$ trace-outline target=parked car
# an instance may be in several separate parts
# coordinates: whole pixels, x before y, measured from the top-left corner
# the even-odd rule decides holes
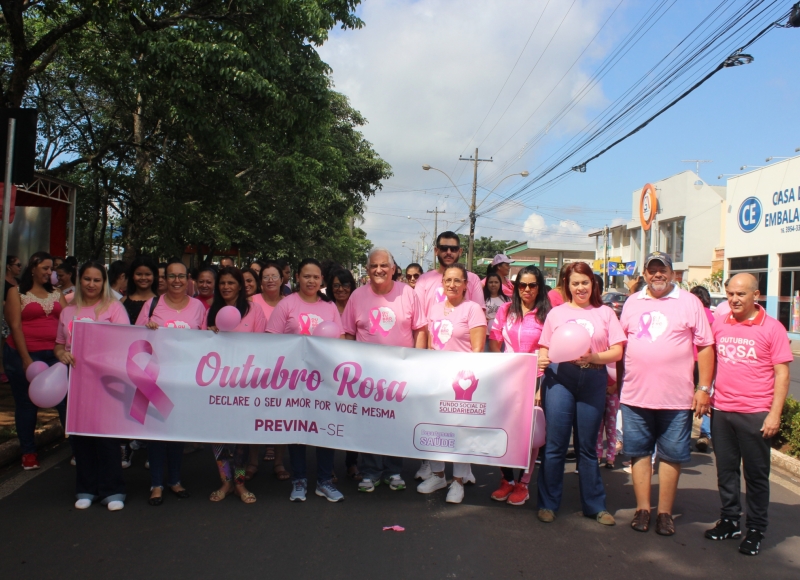
[[[726,294],[722,293],[710,293],[710,298],[711,300],[710,311],[715,312],[718,305],[723,302],[727,300]]]
[[[620,318],[624,302],[628,299],[629,295],[614,291],[610,291],[602,294],[602,300],[604,304],[613,309],[618,318]]]

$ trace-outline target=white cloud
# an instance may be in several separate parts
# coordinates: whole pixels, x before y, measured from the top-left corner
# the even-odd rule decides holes
[[[539,246],[546,245],[553,249],[576,250],[593,250],[595,245],[594,239],[588,237],[589,232],[584,230],[579,224],[571,220],[561,220],[555,223],[548,224],[542,215],[532,212],[525,221],[522,227],[524,234],[528,236],[528,244]]]

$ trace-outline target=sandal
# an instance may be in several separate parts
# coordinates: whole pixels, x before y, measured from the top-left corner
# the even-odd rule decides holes
[[[243,503],[251,504],[256,502],[256,497],[251,491],[246,491],[242,493],[237,493]]]
[[[177,498],[182,499],[186,499],[191,497],[190,493],[187,490],[183,489],[176,490],[170,487],[169,489],[171,493],[175,495]]]
[[[231,490],[224,492],[221,490],[216,490],[210,494],[209,499],[213,502],[219,502],[225,499],[225,498],[233,493],[233,490]]]
[[[357,481],[361,481],[363,478],[363,474],[359,470],[357,465],[352,465],[348,470],[348,477]]]
[[[252,470],[248,469],[247,468],[245,475],[245,480],[248,481],[252,480],[258,472],[257,468]]]
[[[666,536],[670,536],[675,534],[675,528],[674,521],[671,514],[665,513],[657,513],[656,529],[656,533],[660,535]]]
[[[148,504],[155,507],[159,506],[163,504],[163,489],[162,491],[162,495],[158,496],[151,496],[148,500]]]
[[[274,447],[267,447],[266,450],[264,457],[264,461],[274,461],[276,457],[275,451]]]
[[[636,510],[633,519],[631,523],[631,527],[636,531],[641,532],[646,532],[649,530],[650,520],[650,510]]]
[[[285,481],[291,478],[290,474],[283,465],[278,465],[274,467],[274,474],[276,478],[280,481]]]

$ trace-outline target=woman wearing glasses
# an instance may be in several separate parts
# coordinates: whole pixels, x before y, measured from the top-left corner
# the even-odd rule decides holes
[[[334,302],[340,315],[343,313],[346,306],[352,293],[355,289],[355,281],[350,271],[342,268],[331,269],[326,280],[327,293],[326,298],[330,301]]]
[[[419,278],[423,273],[422,267],[416,263],[411,263],[406,267],[405,274],[405,278],[409,286],[414,289]]]
[[[533,266],[529,266],[522,269],[517,275],[511,301],[501,305],[496,314],[489,338],[490,352],[499,353],[504,344],[506,353],[535,353],[539,347],[539,340],[545,320],[551,308],[547,294],[544,290],[544,279],[539,269]],[[515,482],[513,469],[501,468],[502,476],[500,487],[490,496],[497,501],[505,501],[511,505],[522,505],[529,499],[528,486],[539,449],[532,449],[529,471],[520,472],[520,478]],[[532,384],[518,386],[524,388],[535,388]],[[491,282],[487,276],[487,288]]]
[[[203,323],[206,310],[200,301],[187,295],[188,269],[178,258],[172,258],[165,267],[165,278],[166,290],[164,294],[151,299],[145,302],[135,324],[155,330],[161,327],[187,329],[200,329]],[[181,468],[184,442],[149,441],[148,447],[151,481],[151,495],[149,501],[150,506],[159,506],[163,504],[164,474],[165,461],[168,465],[168,485],[171,492],[180,499],[191,497],[181,484]]]
[[[468,277],[466,269],[460,264],[453,264],[445,269],[442,278],[445,301],[431,305],[428,315],[428,348],[433,350],[482,353],[485,345],[487,321],[481,305],[466,299]],[[464,479],[472,477],[469,463],[453,463],[453,480],[446,498],[447,503],[461,503],[464,496]],[[430,461],[431,476],[418,486],[417,491],[424,494],[429,494],[447,486],[444,471],[444,461]]]

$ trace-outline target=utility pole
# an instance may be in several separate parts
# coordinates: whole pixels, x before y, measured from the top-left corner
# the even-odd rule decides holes
[[[431,213],[435,215],[435,219],[433,237],[433,243],[436,243],[436,239],[438,235],[438,214],[446,213],[445,210],[438,211],[438,205],[433,211],[429,210],[426,210],[426,213]]]
[[[478,162],[493,162],[493,159],[479,159],[478,150],[476,146],[474,159],[471,155],[470,158],[459,157],[459,161],[469,161],[473,162],[473,183],[469,217],[470,221],[470,230],[467,260],[466,266],[469,271],[473,271],[474,244],[476,213],[477,174],[478,166]]]
[[[604,228],[604,237],[603,235],[604,243],[603,258],[604,270],[603,275],[604,289],[608,289],[608,245],[609,227],[606,225]]]

